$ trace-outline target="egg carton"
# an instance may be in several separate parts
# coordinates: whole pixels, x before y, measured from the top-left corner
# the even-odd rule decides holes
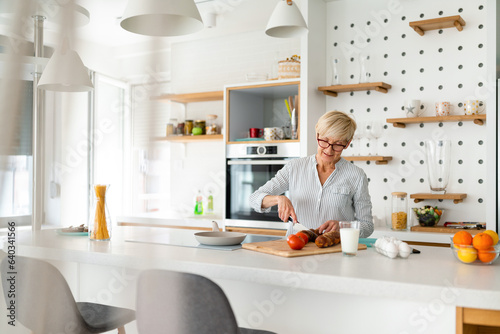
[[[412,249],[407,243],[393,237],[385,236],[377,239],[374,245],[377,252],[390,258],[393,259],[399,256],[404,259],[408,258],[411,253],[412,253]]]

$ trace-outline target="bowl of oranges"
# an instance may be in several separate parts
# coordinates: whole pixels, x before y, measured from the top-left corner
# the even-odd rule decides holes
[[[487,230],[473,236],[467,231],[458,231],[451,239],[451,249],[456,259],[463,263],[470,264],[483,264],[487,265],[491,264],[499,257],[500,251],[500,246],[498,243],[499,237],[497,233],[491,230]]]

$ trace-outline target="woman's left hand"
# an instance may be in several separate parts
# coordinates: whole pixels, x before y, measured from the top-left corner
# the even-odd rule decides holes
[[[319,226],[318,231],[319,229],[320,233],[324,233],[337,230],[338,232],[339,228],[339,221],[335,220],[329,220]]]

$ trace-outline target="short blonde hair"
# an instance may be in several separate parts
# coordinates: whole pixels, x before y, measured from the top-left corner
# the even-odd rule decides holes
[[[323,137],[333,138],[339,140],[344,140],[347,142],[351,141],[353,137],[357,127],[355,120],[347,114],[343,112],[339,111],[329,111],[320,117],[315,127],[316,133]]]

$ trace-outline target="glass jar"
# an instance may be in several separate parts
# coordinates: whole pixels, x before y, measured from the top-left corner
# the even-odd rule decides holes
[[[92,197],[92,203],[88,227],[90,240],[105,241],[110,240],[111,236],[111,225],[112,227],[111,218],[107,205],[106,196],[107,190],[109,189],[109,185],[102,185],[98,184],[93,186]]]
[[[184,135],[190,135],[192,134],[193,124],[193,120],[187,120],[185,121],[184,130]]]
[[[194,124],[195,129],[197,127],[201,129],[202,131],[202,135],[206,134],[206,121],[204,120],[196,120]]]
[[[208,114],[210,115],[207,115],[207,119],[206,134],[209,135],[214,135],[218,133],[217,129],[217,125],[215,122],[216,118],[217,120],[217,115],[212,114]]]
[[[408,207],[407,192],[392,192],[391,209],[391,228],[394,230],[406,230],[408,227],[407,216],[408,218]]]

